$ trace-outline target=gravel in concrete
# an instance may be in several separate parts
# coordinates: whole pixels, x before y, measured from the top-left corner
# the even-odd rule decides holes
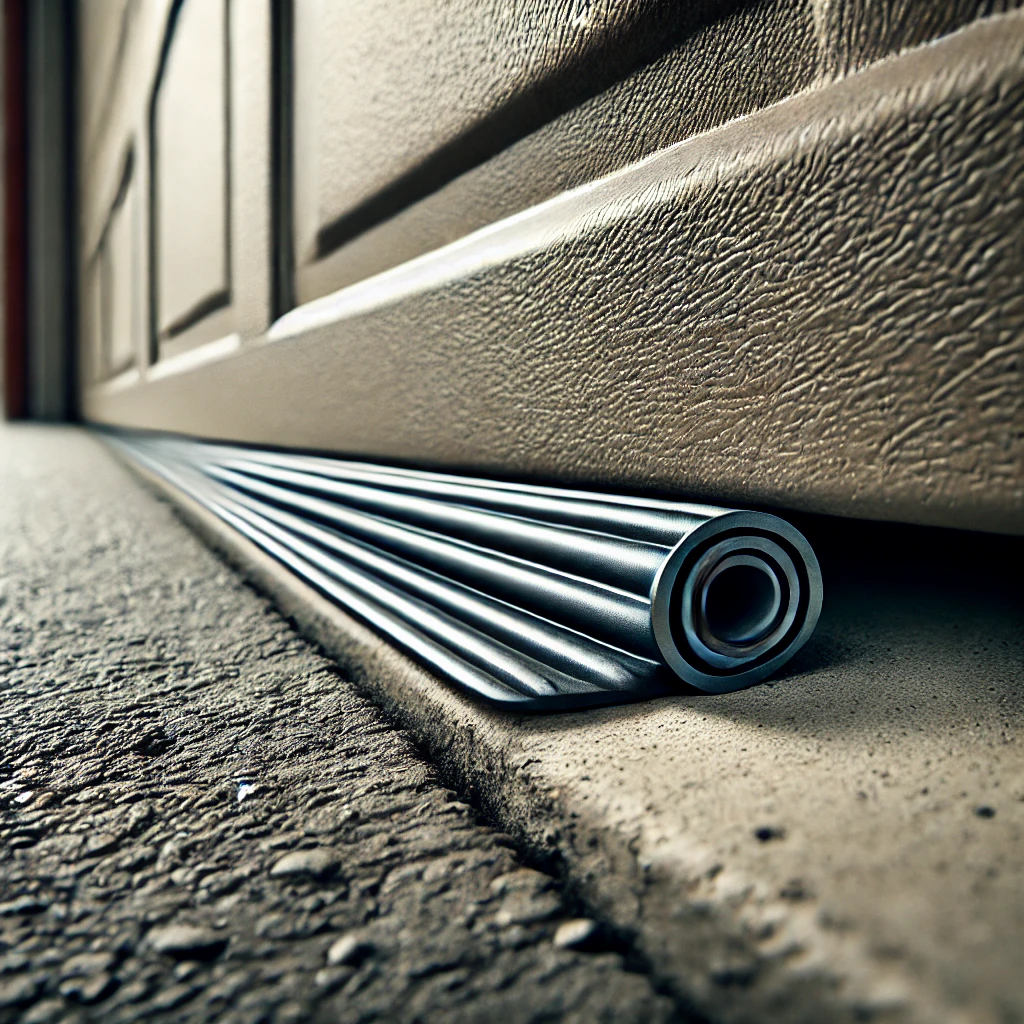
[[[335,669],[120,467],[96,440],[77,430],[23,427],[0,432],[0,980],[0,1022],[207,1021],[662,1021],[681,1019],[679,1010],[572,912],[552,878],[522,865],[510,840],[477,822],[470,808],[440,784],[430,765]]]
[[[1024,1019],[1024,784],[1024,596],[1020,588],[1023,539],[808,517],[798,520],[820,556],[826,602],[815,637],[774,679],[747,691],[717,696],[686,694],[640,704],[562,715],[518,716],[494,712],[426,673],[218,521],[185,500],[182,513],[317,640],[429,752],[446,778],[531,850],[538,863],[554,863],[592,910],[632,939],[663,988],[717,1020],[740,1024],[884,1021],[905,1024],[1003,1024]]]

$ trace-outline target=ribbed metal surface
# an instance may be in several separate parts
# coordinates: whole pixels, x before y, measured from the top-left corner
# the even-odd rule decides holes
[[[714,507],[479,480],[287,453],[263,451],[146,435],[111,435],[115,446],[206,507],[310,584],[437,672],[478,695],[526,711],[639,699],[688,688],[720,693],[750,685],[775,670],[803,644],[813,630],[821,605],[820,573],[812,551],[798,531],[776,516]]]

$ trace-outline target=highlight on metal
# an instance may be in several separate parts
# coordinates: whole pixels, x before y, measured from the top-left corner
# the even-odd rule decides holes
[[[771,675],[808,640],[820,613],[823,586],[816,557],[803,535],[784,520],[765,513],[444,475],[351,461],[149,435],[113,433],[107,437],[122,453],[204,507],[307,583],[438,674],[478,696],[513,709],[539,711],[641,699],[688,689],[717,693],[739,690]]]

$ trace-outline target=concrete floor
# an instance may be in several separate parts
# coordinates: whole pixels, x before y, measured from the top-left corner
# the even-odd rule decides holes
[[[753,690],[721,696],[681,696],[636,706],[528,720],[493,715],[426,684],[416,687],[417,710],[405,718],[468,790],[514,833],[557,856],[585,899],[621,928],[630,930],[661,981],[717,1019],[755,1022],[845,1020],[1003,1022],[1024,1020],[1024,609],[1021,584],[1021,541],[821,521],[803,523],[822,560],[827,599],[816,636],[778,678]],[[391,707],[415,706],[408,688],[390,697]]]
[[[516,856],[445,797],[432,772],[345,680],[236,580],[90,439],[76,432],[29,429],[8,433],[2,445],[4,616],[13,643],[4,679],[3,771],[27,770],[5,793],[27,820],[3,852],[6,901],[36,883],[47,908],[4,917],[28,959],[11,974],[27,993],[59,991],[68,944],[112,950],[116,931],[95,908],[116,906],[135,931],[106,971],[153,979],[147,999],[197,986],[178,1016],[201,1020],[224,977],[233,977],[251,1016],[274,998],[285,1016],[320,1006],[331,1020],[367,1012],[433,1019],[490,1019],[496,998],[511,1019],[564,1019],[581,998],[580,1019],[644,1020],[696,1010],[721,1021],[866,1020],[988,1022],[1024,1021],[1024,760],[1019,739],[1024,712],[1024,614],[1021,541],[812,519],[800,521],[822,559],[827,600],[817,635],[780,678],[747,692],[716,697],[683,695],[636,706],[530,719],[497,714],[449,690],[186,503],[182,512],[345,667],[344,671],[414,737],[445,779],[510,833],[534,863],[564,878],[567,895],[543,922],[516,926],[504,911],[510,861],[485,861],[433,896],[433,869],[402,871],[403,859],[450,858],[452,832],[502,858]],[[223,953],[203,966],[176,968],[142,936],[152,924],[182,917],[231,937]],[[267,874],[279,854],[315,843],[339,850],[338,882],[284,880]],[[327,946],[341,933],[380,928],[336,995],[315,994]],[[157,860],[128,870],[108,851],[59,867],[64,834],[121,834],[119,849],[153,848]],[[592,953],[555,951],[551,939],[568,901],[602,925]],[[154,816],[132,826],[117,800],[135,791]],[[471,952],[420,957],[436,965],[422,973],[408,967],[431,942]],[[247,873],[234,892],[216,889],[233,860]],[[380,792],[395,818],[361,811]],[[533,878],[526,902],[543,900],[547,878]],[[393,977],[406,987],[387,1004]],[[258,786],[239,804],[238,785]]]
[[[553,877],[524,867],[510,838],[482,825],[415,749],[336,669],[117,464],[99,442],[80,431],[21,426],[0,431],[0,992],[0,1021],[289,1021],[663,1021],[688,1019],[677,1002],[658,993],[629,949],[589,921],[561,928],[578,917]]]
[[[1000,1022],[1024,1019],[1024,866],[1020,839],[1024,830],[1024,596],[1019,585],[1024,548],[1020,539],[808,517],[797,520],[821,558],[826,590],[824,614],[811,642],[774,681],[739,694],[687,696],[583,713],[527,718],[494,713],[422,672],[240,539],[185,502],[183,514],[331,653],[395,720],[402,722],[452,782],[544,862],[565,876],[577,897],[633,943],[664,991],[722,1021],[903,1021]]]

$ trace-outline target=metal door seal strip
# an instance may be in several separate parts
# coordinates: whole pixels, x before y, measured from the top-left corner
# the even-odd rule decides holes
[[[118,449],[197,501],[309,584],[431,669],[462,688],[512,710],[536,711],[621,702],[694,689],[714,693],[737,690],[762,680],[783,665],[811,636],[821,609],[822,589],[819,565],[805,538],[787,522],[765,513],[450,476],[340,460],[147,435],[107,434]]]

